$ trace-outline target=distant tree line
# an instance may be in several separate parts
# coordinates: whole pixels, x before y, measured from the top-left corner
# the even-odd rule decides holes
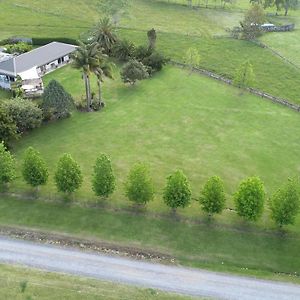
[[[274,192],[267,200],[264,185],[259,177],[249,177],[242,181],[233,196],[236,212],[239,216],[248,221],[256,221],[262,216],[265,204],[267,201],[272,220],[281,228],[285,225],[294,224],[295,220],[300,208],[299,189],[299,180],[290,179]],[[155,197],[155,189],[148,165],[141,163],[137,163],[132,167],[124,184],[124,189],[126,197],[135,204],[143,207]],[[177,209],[189,206],[192,200],[192,193],[189,180],[181,170],[176,170],[167,177],[165,187],[163,191],[163,201],[175,214]],[[63,154],[57,164],[54,176],[54,181],[58,192],[63,193],[69,197],[82,186],[83,176],[79,165],[70,154]],[[116,179],[110,159],[107,155],[101,154],[96,160],[93,168],[91,184],[94,195],[105,199],[112,195],[116,187]],[[45,161],[39,152],[30,146],[26,151],[21,166],[22,175],[25,182],[36,190],[40,187],[47,184],[49,177],[48,168]],[[209,216],[222,213],[226,204],[226,196],[222,179],[217,176],[212,176],[203,186],[197,199],[203,211]],[[15,159],[2,142],[0,146],[0,184],[6,186],[16,178],[16,163]]]

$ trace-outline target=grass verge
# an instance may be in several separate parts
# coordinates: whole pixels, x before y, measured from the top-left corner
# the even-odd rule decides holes
[[[28,299],[50,300],[51,299],[78,300],[82,299],[89,300],[117,300],[121,299],[126,300],[176,300],[187,300],[191,297],[185,297],[173,294],[166,293],[152,289],[144,289],[91,279],[72,276],[62,275],[56,273],[52,273],[14,266],[0,265],[0,299],[16,299],[14,300]],[[21,292],[23,285],[26,285],[25,291]]]
[[[299,282],[300,262],[299,252],[300,242],[299,236],[292,234],[280,235],[276,232],[258,231],[246,224],[241,224],[235,228],[224,226],[218,223],[202,224],[194,224],[187,222],[181,222],[168,218],[155,218],[146,214],[140,214],[124,212],[114,212],[103,209],[76,207],[69,204],[57,203],[48,203],[40,201],[17,200],[10,197],[1,196],[0,207],[0,224],[8,226],[24,226],[49,231],[63,232],[68,234],[111,242],[117,242],[121,245],[128,245],[167,254],[173,256],[178,263],[189,266],[262,277],[273,279],[278,279]]]

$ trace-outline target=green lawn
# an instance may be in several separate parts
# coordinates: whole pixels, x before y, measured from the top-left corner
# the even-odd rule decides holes
[[[66,300],[79,300],[83,299],[88,300],[117,300],[121,299],[126,300],[177,300],[187,300],[192,298],[162,292],[151,289],[143,289],[96,280],[45,272],[21,267],[16,267],[0,265],[0,299],[7,299],[21,300],[26,299],[53,300],[63,299]],[[21,286],[25,281],[27,285],[24,293],[21,293]]]
[[[259,175],[265,183],[268,195],[290,176],[299,175],[299,114],[293,111],[246,93],[242,95],[239,90],[199,75],[188,75],[187,71],[169,67],[151,79],[143,81],[135,86],[126,86],[118,80],[105,82],[104,97],[107,101],[107,106],[102,112],[89,114],[83,113],[76,113],[69,119],[46,125],[25,136],[15,144],[14,151],[20,164],[25,149],[29,146],[37,148],[45,158],[50,168],[50,183],[40,191],[47,198],[56,197],[53,176],[56,163],[61,154],[65,152],[71,153],[81,166],[85,178],[83,186],[75,196],[82,201],[95,200],[90,185],[92,167],[97,155],[103,152],[110,155],[118,179],[117,190],[112,198],[113,206],[128,206],[124,198],[123,183],[132,165],[139,160],[149,163],[156,187],[156,200],[149,204],[149,209],[155,211],[167,211],[166,206],[162,203],[161,194],[167,175],[178,168],[183,169],[191,181],[194,197],[198,197],[200,189],[209,176],[218,175],[224,179],[228,197],[227,206],[232,207],[231,196],[242,179],[248,176]],[[56,77],[74,96],[79,97],[85,92],[80,73],[69,66],[49,75],[46,81]],[[200,211],[198,203],[193,203],[184,213],[198,216]],[[31,191],[19,178],[13,186],[13,190]],[[269,222],[263,219],[262,224],[268,226]]]
[[[278,96],[286,98],[295,103],[300,103],[300,71],[286,63],[267,50],[241,40],[234,40],[226,38],[214,38],[214,36],[227,35],[225,28],[238,25],[243,16],[236,6],[224,10],[220,9],[206,9],[194,10],[183,6],[165,2],[140,0],[133,0],[128,17],[121,19],[120,36],[130,38],[139,44],[147,42],[146,31],[153,27],[159,31],[158,38],[158,48],[174,59],[181,60],[189,47],[197,47],[202,57],[201,66],[231,78],[237,67],[247,59],[250,59],[254,66],[256,77],[255,87]],[[17,4],[8,0],[2,0],[0,4],[0,24],[3,29],[0,34],[0,38],[17,35],[34,36],[64,36],[78,38],[81,33],[87,31],[99,18],[102,14],[97,9],[96,0],[86,1],[74,1],[71,9],[67,1],[52,1],[50,8],[46,0],[19,0]],[[292,38],[288,43],[291,50],[285,50],[294,53],[292,57],[297,57],[298,42],[297,38]],[[284,41],[287,33],[280,33],[269,36],[273,43],[279,43],[278,34]],[[249,4],[242,0],[241,5],[245,9]],[[284,48],[281,44],[280,48]]]
[[[154,250],[174,256],[176,264],[181,264],[189,266],[256,276],[279,280],[291,280],[299,283],[299,277],[279,275],[277,273],[290,273],[299,276],[300,268],[300,258],[299,254],[300,240],[300,234],[290,234],[281,236],[272,231],[260,231],[253,226],[241,223],[235,227],[222,226],[214,222],[209,225],[180,222],[169,219],[153,217],[143,214],[138,214],[126,212],[113,212],[105,209],[83,208],[63,204],[29,200],[25,197],[21,200],[2,196],[0,203],[0,225],[24,226],[41,230],[54,231],[91,239],[111,242],[122,245]]]

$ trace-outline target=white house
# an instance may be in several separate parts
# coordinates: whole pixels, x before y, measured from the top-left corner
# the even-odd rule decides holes
[[[58,42],[53,42],[28,52],[17,56],[10,55],[0,51],[0,87],[4,89],[11,89],[12,82],[16,81],[17,77],[20,76],[22,80],[22,87],[26,95],[38,95],[43,93],[43,87],[42,76],[70,62],[70,55],[76,50],[76,46]]]

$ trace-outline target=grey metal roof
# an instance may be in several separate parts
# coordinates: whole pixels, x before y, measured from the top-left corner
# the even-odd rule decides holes
[[[68,44],[57,42],[53,42],[48,44],[41,47],[35,49],[31,51],[20,55],[3,62],[0,62],[0,73],[4,73],[8,75],[15,76],[20,73],[28,70],[34,67],[38,67],[44,65],[73,52],[76,50],[76,46]]]

